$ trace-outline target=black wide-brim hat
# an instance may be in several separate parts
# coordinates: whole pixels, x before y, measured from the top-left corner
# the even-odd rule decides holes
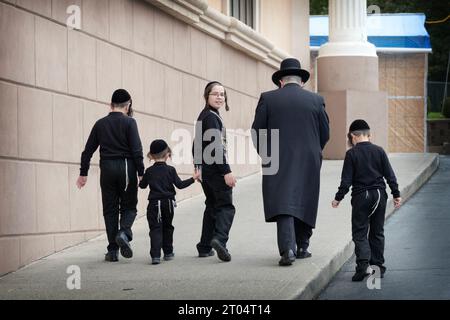
[[[302,69],[299,60],[298,60],[294,58],[287,58],[282,61],[280,65],[280,70],[276,71],[272,76],[272,80],[279,88],[280,86],[279,80],[281,80],[283,76],[294,75],[301,77],[303,83],[307,82],[310,76],[310,73],[306,70]]]

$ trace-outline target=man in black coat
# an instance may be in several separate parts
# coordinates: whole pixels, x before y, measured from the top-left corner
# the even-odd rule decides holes
[[[125,89],[118,89],[113,93],[111,101],[111,113],[96,122],[92,129],[81,157],[80,175],[77,181],[78,188],[82,188],[86,184],[91,157],[100,145],[100,180],[104,218],[108,240],[108,245],[105,260],[113,262],[118,260],[118,249],[125,258],[131,258],[133,253],[129,242],[132,240],[132,228],[136,215],[138,183],[137,174],[140,180],[144,173],[142,146],[136,122],[131,116],[132,112],[131,105],[131,97]]]
[[[302,88],[309,78],[309,72],[301,68],[300,63],[297,59],[289,58],[281,62],[280,70],[273,74],[272,79],[279,89],[262,93],[260,97],[252,127],[252,134],[253,142],[262,160],[263,172],[263,179],[262,183],[265,218],[266,222],[277,222],[277,236],[279,251],[281,258],[279,265],[283,266],[290,265],[298,258],[306,258],[312,255],[307,250],[312,232],[316,222],[320,185],[320,172],[322,160],[322,151],[329,138],[329,121],[326,112],[323,98]]]

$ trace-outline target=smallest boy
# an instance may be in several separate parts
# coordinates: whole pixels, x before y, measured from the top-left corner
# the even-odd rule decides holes
[[[147,155],[149,159],[155,161],[153,165],[147,168],[142,179],[139,184],[139,187],[144,189],[149,185],[150,191],[148,198],[149,202],[147,209],[147,218],[150,230],[150,242],[151,246],[150,255],[152,259],[152,264],[160,264],[161,248],[164,253],[164,260],[171,260],[174,258],[173,245],[173,235],[174,229],[172,222],[174,215],[174,207],[176,206],[175,197],[176,191],[174,185],[179,189],[186,188],[195,182],[199,175],[196,171],[191,179],[181,180],[178,175],[175,168],[165,163],[171,155],[171,150],[164,140],[154,140],[150,146],[150,151]]]
[[[351,200],[352,208],[352,239],[355,243],[356,267],[356,273],[352,276],[352,281],[362,281],[370,272],[370,265],[379,266],[382,279],[386,270],[384,263],[384,248],[385,244],[384,231],[384,226],[387,198],[385,178],[391,190],[394,200],[394,205],[397,210],[401,204],[401,199],[396,178],[385,151],[380,146],[370,143],[370,128],[366,121],[359,119],[352,122],[350,126],[348,135],[349,143],[352,147],[346,153],[342,171],[340,186],[331,207],[336,208],[352,186]]]

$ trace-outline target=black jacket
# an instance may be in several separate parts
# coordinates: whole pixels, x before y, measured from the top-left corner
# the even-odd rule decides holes
[[[201,112],[197,120],[193,147],[194,165],[201,165],[202,169],[202,175],[219,174],[224,175],[230,173],[231,171],[227,158],[226,143],[226,133],[219,111],[207,105]],[[214,161],[210,161],[204,157],[204,152],[206,148],[208,148],[206,153],[211,155]],[[209,133],[213,133],[211,139],[207,138],[205,140],[205,132],[210,129]],[[218,156],[218,161],[215,161],[216,151]],[[212,150],[212,152],[208,152],[208,150]]]
[[[178,175],[175,168],[169,165],[164,162],[155,162],[153,165],[146,169],[143,177],[139,185],[140,188],[145,189],[148,185],[150,188],[150,192],[147,200],[155,200],[170,199],[175,200],[175,196],[176,192],[174,186],[174,185],[179,189],[183,189],[189,186],[195,182],[195,181],[192,177],[185,180],[181,180]]]
[[[380,147],[369,142],[360,142],[346,152],[342,173],[340,186],[338,191],[335,196],[335,200],[341,201],[349,190],[352,185],[352,196],[373,189],[385,189],[386,185],[383,178],[385,178],[388,183],[394,198],[400,197],[396,177],[393,171],[388,158],[384,150]]]
[[[142,145],[140,139],[136,122],[134,119],[125,115],[121,112],[110,112],[107,116],[98,120],[93,127],[86,144],[85,149],[82,153],[81,158],[80,176],[87,176],[90,165],[91,157],[96,150],[100,145],[100,160],[117,159],[124,159],[126,158],[133,159],[139,176],[143,176],[144,170]]]
[[[263,194],[265,218],[268,222],[275,221],[279,215],[290,215],[296,217],[310,226],[315,227],[318,205],[320,185],[320,173],[322,161],[322,151],[329,138],[329,121],[326,113],[323,97],[303,89],[298,84],[287,84],[282,88],[261,94],[256,111],[252,128],[259,134],[251,136],[260,156],[264,159],[266,154],[262,150],[267,149],[272,158],[270,166],[263,163]],[[278,131],[279,139],[275,138]],[[257,139],[261,133],[261,139]]]

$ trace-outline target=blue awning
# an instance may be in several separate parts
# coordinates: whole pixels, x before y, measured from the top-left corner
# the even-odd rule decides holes
[[[370,14],[367,20],[367,29],[368,41],[376,46],[377,49],[384,48],[393,48],[408,51],[416,49],[431,53],[431,47],[430,38],[424,26],[425,18],[425,14]],[[318,47],[328,41],[328,16],[310,16],[310,47]]]

